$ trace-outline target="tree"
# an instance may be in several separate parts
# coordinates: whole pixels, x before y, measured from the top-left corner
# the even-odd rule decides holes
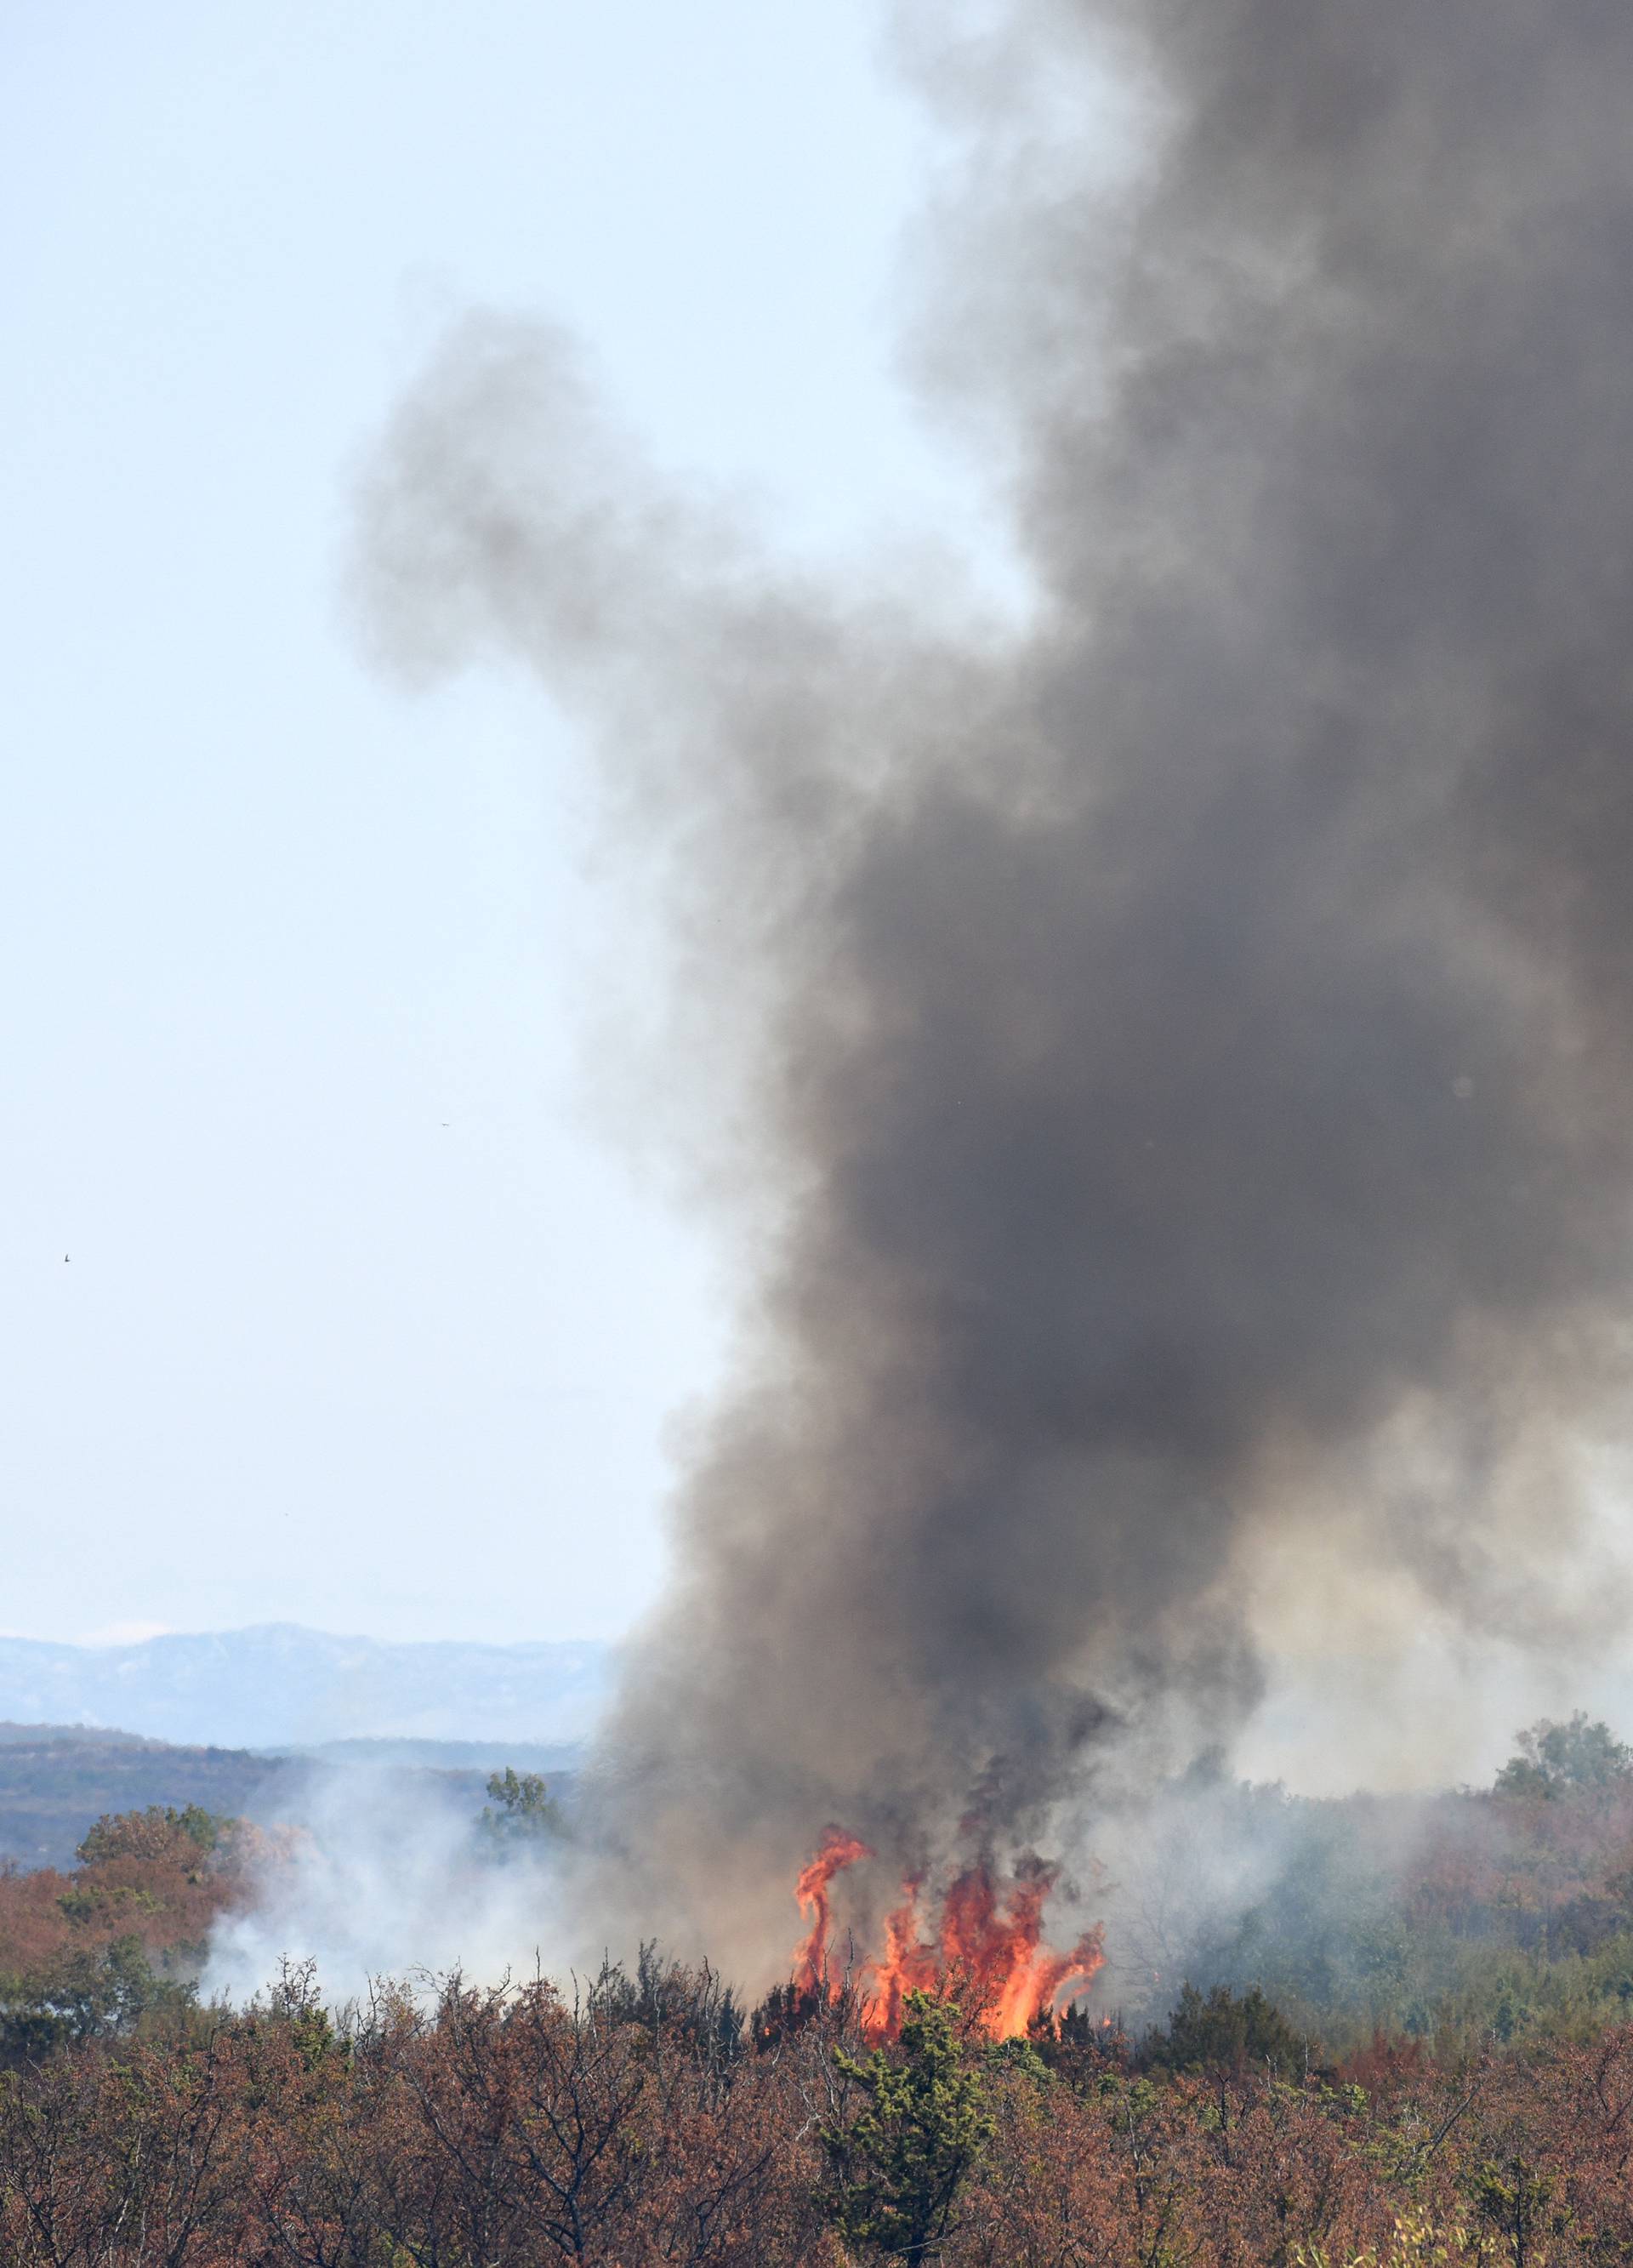
[[[1519,1751],[1498,1771],[1494,1792],[1502,1796],[1556,1798],[1577,1789],[1607,1789],[1633,1778],[1633,1749],[1615,1739],[1604,1721],[1589,1721],[1585,1711],[1578,1711],[1564,1723],[1544,1719],[1515,1734]]]
[[[1519,2268],[1541,2258],[1545,2236],[1558,2230],[1570,2216],[1553,2204],[1556,2176],[1544,2173],[1517,2154],[1504,2161],[1482,2160],[1475,2165],[1467,2181],[1478,2216],[1495,2232],[1506,2257]]]
[[[490,1846],[501,1852],[514,1852],[558,1837],[565,1831],[562,1810],[551,1797],[545,1778],[537,1773],[519,1773],[508,1765],[504,1771],[492,1774],[485,1784],[491,1803],[482,1808],[478,1830]]]
[[[1276,2006],[1256,1984],[1239,1998],[1222,1984],[1204,1996],[1195,1985],[1187,1983],[1165,2032],[1152,2033],[1145,2046],[1150,2061],[1173,2070],[1234,2070],[1247,2065],[1267,2065],[1285,2073],[1298,2069],[1306,2059],[1306,2043]]]
[[[179,1859],[195,1867],[223,1845],[235,1822],[191,1803],[181,1808],[151,1804],[146,1810],[101,1815],[88,1831],[75,1853],[81,1866],[92,1867],[126,1859]]]
[[[879,2050],[864,2064],[840,2051],[835,2059],[841,2074],[861,2090],[865,2105],[852,2121],[824,2127],[820,2137],[828,2164],[829,2185],[824,2201],[828,2215],[848,2242],[866,2245],[887,2257],[917,2264],[935,2258],[951,2234],[958,2193],[995,2130],[978,2074],[965,2063],[956,2030],[957,2009],[921,1992],[908,1994],[900,2038],[900,2061]]]

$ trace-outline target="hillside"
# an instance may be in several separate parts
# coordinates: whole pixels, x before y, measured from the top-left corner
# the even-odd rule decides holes
[[[336,1772],[367,1772],[371,1789],[384,1780],[411,1806],[449,1801],[474,1816],[482,1803],[487,1776],[506,1765],[557,1774],[574,1756],[570,1747],[543,1748],[526,1743],[343,1742],[297,1754],[253,1753],[244,1749],[170,1744],[122,1732],[58,1726],[0,1723],[0,1866],[67,1868],[89,1828],[102,1815],[141,1811],[155,1805],[181,1810],[193,1804],[216,1815],[249,1817],[262,1824],[303,1823],[314,1813]]]
[[[610,1669],[610,1649],[594,1643],[541,1642],[502,1646],[465,1642],[390,1643],[282,1624],[217,1633],[166,1635],[125,1646],[88,1646],[14,1638],[0,1638],[0,1719],[22,1723],[120,1728],[177,1744],[216,1743],[244,1749],[311,1748],[338,1740],[561,1743],[585,1738],[603,1705]]]
[[[238,1816],[259,1810],[269,1796],[276,1812],[276,1786],[297,1776],[286,1761],[229,1749],[172,1746],[121,1733],[88,1732],[83,1728],[0,1724],[0,1859],[27,1868],[67,1867],[85,1834],[99,1816],[158,1805],[183,1808],[192,1803],[216,1814]]]

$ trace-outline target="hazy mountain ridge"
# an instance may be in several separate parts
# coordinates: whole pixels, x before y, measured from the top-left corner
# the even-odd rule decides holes
[[[277,1792],[290,1787],[298,1771],[282,1758],[253,1756],[240,1749],[173,1746],[112,1731],[43,1725],[0,1727],[0,1865],[67,1867],[82,1837],[100,1815],[160,1805],[180,1809],[190,1804],[233,1817],[261,1812],[269,1800],[273,1816],[278,1815]]]
[[[474,1820],[485,1800],[488,1775],[508,1765],[546,1774],[556,1792],[570,1785],[575,1746],[515,1742],[350,1741],[285,1752],[165,1742],[114,1729],[0,1722],[0,1866],[68,1867],[85,1833],[99,1816],[158,1805],[180,1809],[192,1803],[223,1815],[251,1817],[262,1824],[307,1824],[335,1805],[337,1786],[357,1791],[348,1800],[395,1804],[405,1819],[439,1811]]]
[[[16,1638],[0,1638],[0,1718],[27,1725],[110,1728],[175,1743],[249,1749],[313,1749],[332,1742],[386,1741],[567,1744],[586,1738],[602,1707],[611,1674],[612,1649],[597,1642],[542,1641],[503,1645],[463,1641],[387,1642],[276,1624],[219,1633],[168,1634],[126,1645],[90,1646]]]

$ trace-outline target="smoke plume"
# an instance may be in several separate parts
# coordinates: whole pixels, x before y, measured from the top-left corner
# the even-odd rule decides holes
[[[928,579],[815,572],[647,464],[558,335],[490,319],[464,326],[399,411],[366,486],[361,589],[381,648],[422,674],[488,652],[523,659],[603,748],[620,827],[642,843],[674,941],[675,1076],[705,1101],[754,1271],[732,1383],[684,1481],[674,1591],[636,1653],[606,1738],[599,1800],[669,1918],[723,1918],[786,1946],[792,1872],[830,1819],[909,1866],[960,1830],[1011,1852],[1125,1740],[1172,1761],[1232,1733],[1255,1703],[1264,1586],[1296,1623],[1304,1570],[1350,1560],[1493,1644],[1608,1628],[1626,1602],[1595,1538],[1593,1480],[1623,1432],[1633,1187],[1633,12],[1607,1],[1017,0],[1006,11],[909,11],[899,46],[961,143],[960,177],[919,248],[935,286],[911,345],[926,404],[963,432],[1002,494],[1032,593],[1019,619]]]

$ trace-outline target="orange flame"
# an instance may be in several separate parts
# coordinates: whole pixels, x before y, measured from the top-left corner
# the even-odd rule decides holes
[[[869,1846],[834,1825],[827,1830],[820,1846],[797,1879],[796,1896],[808,1933],[794,1955],[793,1982],[801,1992],[814,1993],[827,1990],[828,1958],[831,1932],[831,1904],[828,1889],[835,1874],[859,1860],[874,1856]]]
[[[1021,1867],[1002,1902],[989,1870],[983,1863],[967,1867],[946,1889],[935,1928],[927,1933],[921,1911],[923,1878],[910,1878],[903,1883],[901,1901],[884,1919],[884,1950],[863,1972],[861,2029],[872,2039],[891,2037],[899,2029],[903,2001],[912,1991],[948,1992],[962,1999],[982,2030],[995,2040],[1023,2035],[1033,2021],[1053,2012],[1069,1989],[1085,1988],[1105,1962],[1100,1926],[1085,1933],[1068,1954],[1055,1953],[1042,1943],[1044,1910],[1057,1877],[1056,1869],[1033,1859]],[[810,1928],[795,1957],[795,1983],[801,1990],[837,1998],[839,1988],[828,1981],[827,1958],[831,1928],[830,1884],[839,1871],[874,1853],[857,1839],[830,1827],[818,1852],[798,1878],[797,1896]]]

